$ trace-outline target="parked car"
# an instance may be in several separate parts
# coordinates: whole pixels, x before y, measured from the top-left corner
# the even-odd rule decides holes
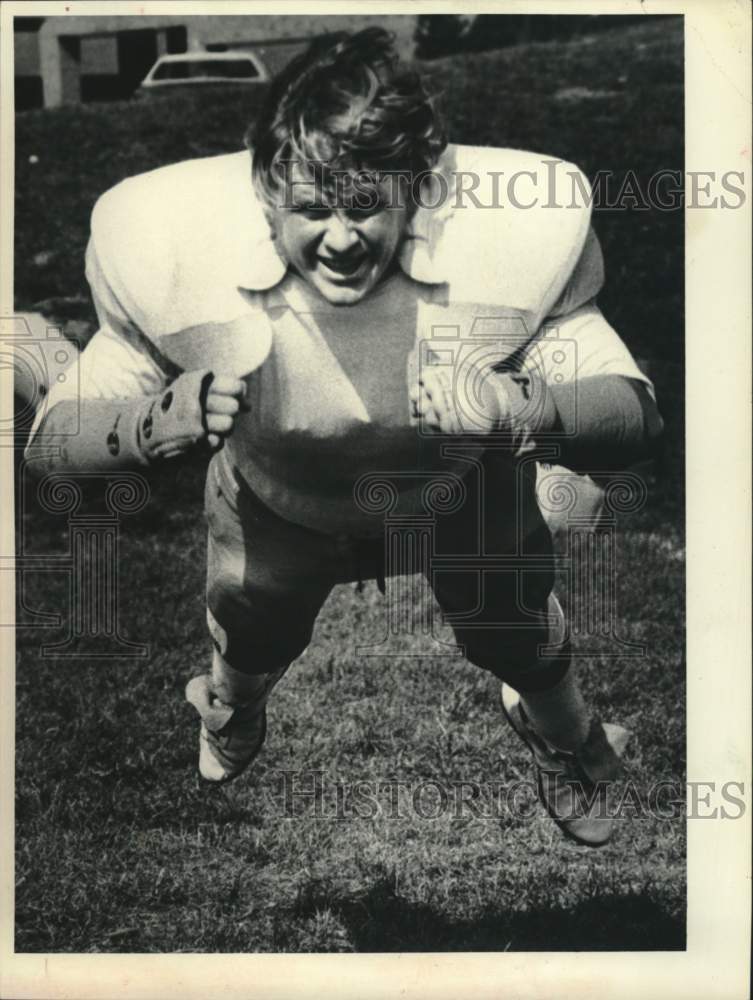
[[[270,81],[270,75],[263,63],[252,51],[230,50],[220,52],[198,51],[160,56],[151,68],[135,93],[136,98],[169,92],[175,88],[201,86],[265,85]]]

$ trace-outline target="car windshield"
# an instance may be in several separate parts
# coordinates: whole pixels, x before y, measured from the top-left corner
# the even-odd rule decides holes
[[[153,80],[184,80],[202,78],[241,79],[248,79],[258,77],[258,71],[252,61],[247,59],[220,60],[196,59],[165,62],[155,68],[153,75]]]

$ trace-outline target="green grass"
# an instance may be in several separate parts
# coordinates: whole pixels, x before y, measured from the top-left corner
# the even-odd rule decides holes
[[[335,819],[334,783],[371,781],[508,783],[531,775],[526,753],[501,721],[494,679],[461,662],[401,659],[366,663],[353,648],[380,636],[385,606],[372,584],[361,598],[350,586],[334,591],[321,617],[312,646],[281,683],[270,704],[270,736],[255,772],[223,790],[200,788],[195,777],[196,725],[192,709],[181,700],[184,681],[204,666],[209,649],[203,626],[202,588],[204,551],[199,468],[186,465],[172,484],[156,483],[153,504],[124,525],[122,635],[149,641],[149,662],[43,660],[38,655],[39,633],[19,631],[17,775],[17,949],[24,951],[341,951],[678,948],[683,946],[683,820],[624,819],[612,844],[597,853],[568,844],[541,810],[532,818],[422,817],[409,808],[402,819],[389,819],[389,799],[380,795],[383,817]],[[646,660],[585,659],[585,688],[599,712],[632,728],[636,735],[627,755],[632,777],[644,798],[651,782],[683,778],[682,560],[678,534],[658,530],[650,509],[631,521],[620,542],[619,631],[649,647]],[[313,819],[311,805],[301,800],[286,817],[282,772],[303,771],[298,787],[308,787],[313,770],[326,772],[325,819]],[[29,607],[56,609],[67,594],[61,576],[28,574]],[[55,526],[30,508],[27,517],[35,551],[63,550],[64,518]],[[179,489],[192,499],[176,508],[171,502]]]
[[[194,461],[153,482],[149,507],[123,521],[120,573],[122,635],[150,645],[148,661],[44,659],[39,644],[63,639],[66,629],[18,628],[16,783],[16,949],[21,952],[599,950],[684,948],[685,925],[685,820],[624,819],[609,846],[594,852],[565,841],[545,814],[425,819],[409,807],[400,818],[379,817],[315,818],[304,801],[285,815],[282,773],[324,771],[328,787],[360,781],[510,782],[531,776],[528,755],[501,721],[494,679],[462,662],[406,658],[366,662],[354,649],[381,636],[386,606],[372,583],[361,596],[350,586],[335,589],[320,618],[313,643],[272,696],[268,742],[253,772],[224,789],[202,789],[195,778],[196,721],[181,693],[186,680],[205,666],[209,652],[203,605],[205,531],[201,507],[202,467]],[[619,521],[618,633],[648,647],[645,659],[583,657],[583,686],[599,713],[635,731],[625,759],[642,796],[655,781],[684,782],[684,588],[682,466],[682,213],[602,215],[596,218],[607,256],[606,310],[638,354],[654,359],[668,429],[665,459],[648,475],[649,501],[644,509]],[[682,167],[682,34],[666,22],[602,36],[598,44],[541,45],[432,63],[428,70],[443,81],[454,140],[507,143],[566,156],[592,171]],[[81,270],[88,215],[96,194],[121,177],[174,159],[237,148],[244,114],[234,102],[195,97],[146,105],[93,106],[20,115],[17,128],[16,290],[18,306],[66,296],[50,306],[65,318],[91,319]],[[65,552],[67,519],[43,513],[31,496],[19,517],[25,552]],[[26,572],[25,608],[54,611],[66,606],[69,592],[64,574]],[[619,92],[602,103],[556,104],[549,100],[558,89],[577,86]],[[54,253],[44,268],[32,262],[41,250]]]

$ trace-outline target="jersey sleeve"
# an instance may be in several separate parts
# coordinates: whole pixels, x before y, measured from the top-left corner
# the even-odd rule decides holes
[[[602,252],[596,235],[590,230],[581,254],[564,289],[542,324],[539,333],[530,344],[523,361],[523,368],[536,371],[548,383],[560,385],[574,383],[583,378],[600,375],[617,375],[643,382],[653,394],[651,382],[641,371],[624,342],[603,315],[596,302],[596,296],[604,284],[604,269]]]
[[[106,264],[111,257],[106,237],[98,233],[96,208],[92,218],[92,230],[86,253],[86,274],[99,324],[98,329],[75,362],[78,367],[77,375],[51,387],[44,405],[39,407],[31,427],[29,445],[32,441],[46,413],[59,402],[74,399],[109,399],[137,397],[157,393],[180,372],[157,349],[143,332],[139,324],[124,304],[119,289],[115,268]]]
[[[597,375],[618,375],[640,381],[651,387],[650,381],[640,369],[624,342],[605,318],[595,302],[591,300],[566,315],[548,322],[532,353],[542,368],[548,381],[553,379],[559,383]]]

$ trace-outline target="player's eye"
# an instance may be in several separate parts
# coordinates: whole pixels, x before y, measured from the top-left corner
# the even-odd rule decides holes
[[[316,203],[311,203],[293,206],[292,211],[302,216],[307,219],[316,220],[326,219],[331,214],[331,210],[329,206]]]
[[[372,217],[384,210],[384,205],[380,200],[376,199],[370,201],[365,199],[361,204],[353,204],[347,211],[348,217],[355,220]]]

